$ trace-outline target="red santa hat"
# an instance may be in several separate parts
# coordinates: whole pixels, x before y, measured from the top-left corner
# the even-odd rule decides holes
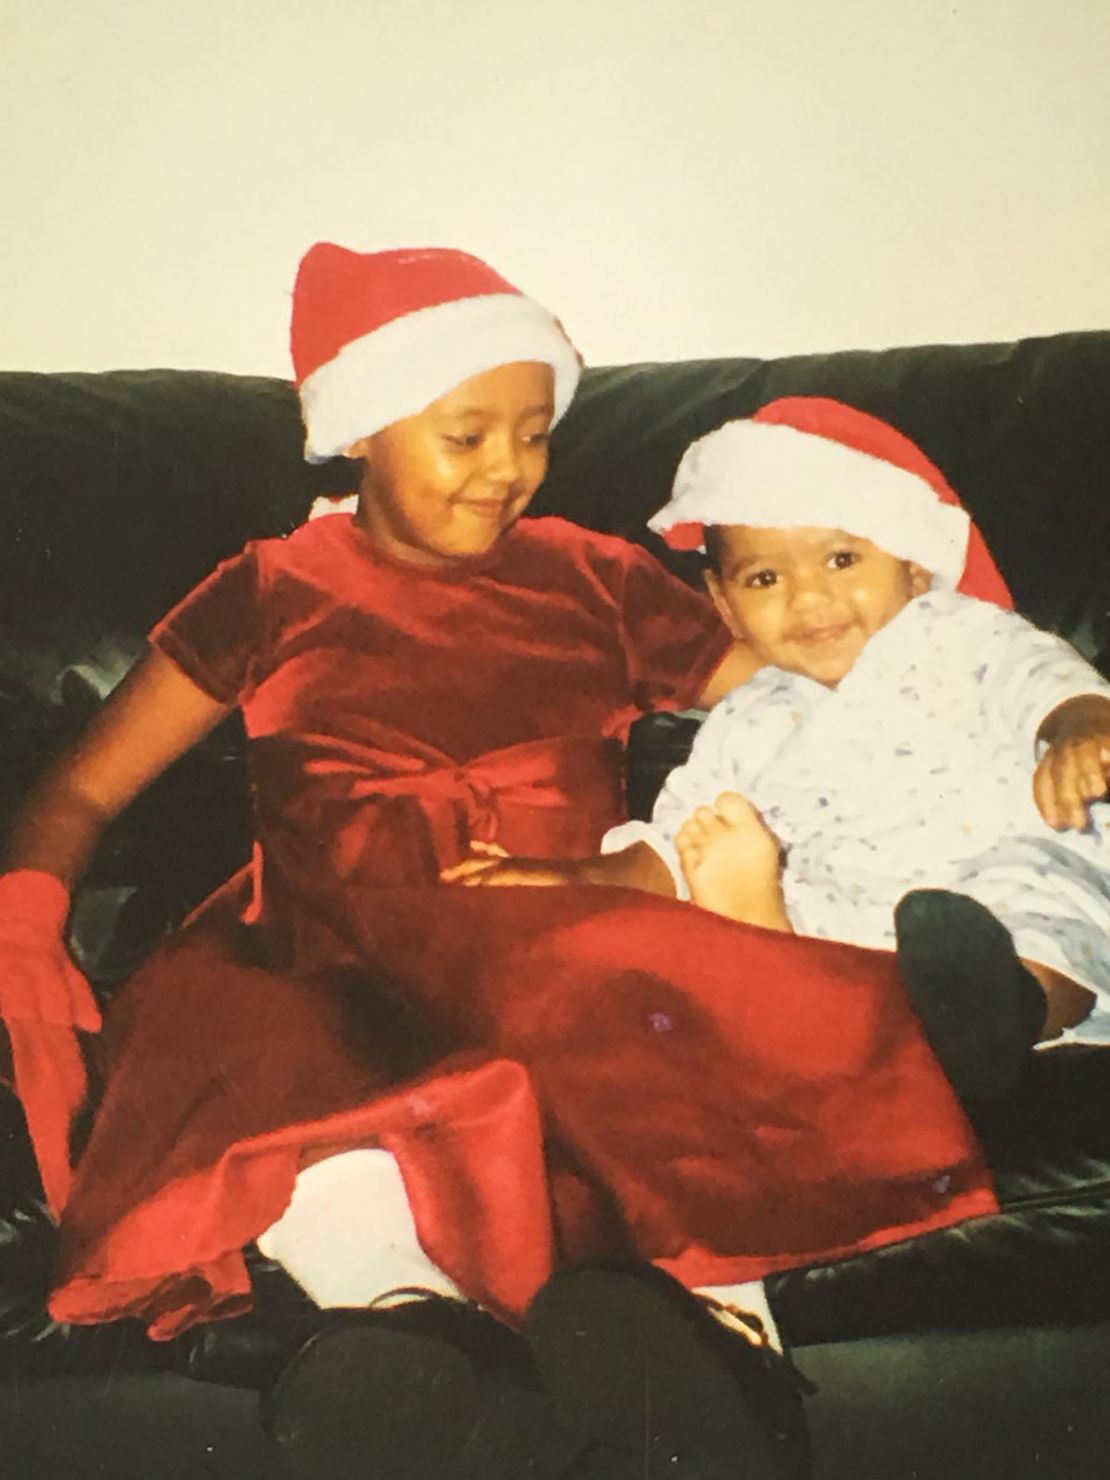
[[[942,473],[913,442],[884,421],[845,404],[823,397],[798,396],[775,400],[747,419],[730,422],[690,445],[680,464],[669,503],[648,522],[676,550],[702,547],[705,524],[837,528],[867,539],[895,556],[913,561],[932,573],[936,582],[1011,608],[1011,595],[981,536]]]
[[[300,263],[293,292],[291,351],[306,431],[306,459],[321,463],[391,423],[417,413],[463,381],[503,364],[532,360],[551,365],[555,376],[555,421],[564,413],[573,396],[580,373],[580,358],[557,320],[480,260],[457,250],[435,248],[359,253],[327,242],[311,246]]]

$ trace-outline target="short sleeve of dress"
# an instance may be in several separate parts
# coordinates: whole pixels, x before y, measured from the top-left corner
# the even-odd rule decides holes
[[[665,569],[651,554],[632,546],[627,557],[622,610],[622,635],[635,701],[643,712],[693,706],[733,643],[708,595],[697,591]]]
[[[260,584],[257,554],[250,545],[240,554],[220,564],[213,573],[176,605],[151,631],[148,641],[172,659],[202,690],[221,703],[236,703],[249,681],[253,660],[261,647],[262,629],[259,593]]]

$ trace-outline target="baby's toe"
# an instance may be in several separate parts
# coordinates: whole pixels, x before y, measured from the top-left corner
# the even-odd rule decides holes
[[[678,851],[687,854],[696,853],[704,842],[705,836],[704,830],[701,824],[691,817],[679,828],[675,836],[675,844]]]
[[[680,830],[675,836],[675,845],[679,866],[688,882],[692,882],[700,871],[704,856],[703,838],[691,831],[688,826]]]
[[[695,829],[700,840],[707,841],[719,835],[723,828],[722,819],[714,808],[707,806],[702,806],[697,808],[687,824]]]
[[[741,794],[733,792],[725,792],[718,797],[716,803],[716,812],[719,820],[730,827],[736,827],[751,823],[758,815],[750,802]]]

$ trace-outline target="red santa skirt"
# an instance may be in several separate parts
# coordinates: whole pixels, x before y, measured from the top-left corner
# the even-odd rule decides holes
[[[298,979],[252,959],[258,939],[227,904],[210,909],[155,956],[112,1005],[105,1037],[107,1088],[62,1221],[61,1265],[49,1309],[59,1321],[141,1317],[154,1337],[169,1338],[195,1322],[244,1311],[252,1298],[241,1250],[284,1212],[304,1156],[361,1145],[381,1145],[398,1159],[423,1249],[464,1291],[510,1320],[519,1317],[544,1279],[562,1262],[612,1258],[652,1260],[688,1284],[730,1283],[883,1245],[998,1209],[978,1146],[906,1002],[891,954],[744,927],[685,904],[618,889],[439,888],[379,890],[363,902],[363,968]]]

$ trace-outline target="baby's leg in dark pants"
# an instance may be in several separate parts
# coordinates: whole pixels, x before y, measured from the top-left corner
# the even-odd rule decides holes
[[[905,895],[895,910],[898,961],[905,988],[930,1043],[972,1123],[980,1112],[1003,1103],[1014,1092],[1032,1048],[1046,1033],[1050,1003],[1041,982],[1018,957],[1010,933],[983,905],[964,895],[942,890],[918,890]]]

